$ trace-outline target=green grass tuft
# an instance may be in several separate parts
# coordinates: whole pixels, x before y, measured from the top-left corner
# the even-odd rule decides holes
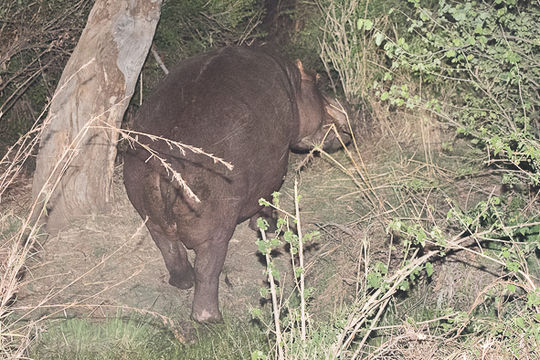
[[[194,333],[192,344],[183,344],[177,340],[171,330],[149,320],[134,317],[128,318],[116,317],[103,320],[73,318],[52,321],[46,324],[47,329],[39,335],[37,340],[31,348],[29,354],[32,359],[68,359],[73,360],[110,359],[151,360],[149,359],[251,359],[251,354],[255,349],[267,351],[266,335],[255,325],[238,324],[227,319],[223,325],[205,326],[195,324],[195,328],[190,330]]]

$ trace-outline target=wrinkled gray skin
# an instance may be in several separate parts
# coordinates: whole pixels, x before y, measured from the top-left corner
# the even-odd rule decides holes
[[[304,72],[300,63],[290,64],[266,49],[228,47],[186,60],[162,81],[140,109],[134,123],[134,130],[160,136],[195,146],[224,159],[234,165],[232,172],[202,155],[173,150],[161,140],[153,142],[141,135],[139,140],[161,154],[181,175],[201,201],[197,203],[191,199],[156,159],[149,159],[149,153],[138,144],[125,155],[124,180],[129,198],[143,219],[148,217],[147,226],[151,235],[161,252],[170,275],[170,284],[182,289],[187,289],[195,285],[192,313],[192,319],[201,322],[214,322],[222,320],[218,305],[218,280],[225,260],[228,244],[237,224],[251,217],[250,227],[254,227],[255,219],[260,216],[267,218],[272,214],[257,204],[260,198],[271,199],[271,194],[279,189],[286,173],[290,149],[301,151],[306,150],[322,140],[331,123],[335,123],[346,142],[350,139],[344,114],[335,109],[336,101],[325,97],[317,90],[314,78]],[[324,147],[330,150],[338,149],[340,143],[331,131]],[[194,268],[188,260],[185,248],[194,250],[196,255]]]

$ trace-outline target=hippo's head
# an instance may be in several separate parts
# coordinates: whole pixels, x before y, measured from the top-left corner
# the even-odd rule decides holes
[[[329,151],[334,151],[340,148],[341,144],[335,131],[330,129],[333,124],[346,145],[351,141],[351,134],[347,120],[347,114],[345,109],[338,101],[322,94],[317,87],[315,77],[305,72],[301,62],[297,60],[296,65],[299,71],[301,81],[299,90],[296,95],[296,101],[298,109],[299,123],[299,136],[291,146],[292,150],[299,151],[306,151],[311,149],[316,145],[320,145],[324,138],[323,149]]]

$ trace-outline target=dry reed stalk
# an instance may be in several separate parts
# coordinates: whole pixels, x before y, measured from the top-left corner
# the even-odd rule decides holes
[[[299,284],[299,289],[301,305],[301,340],[304,341],[306,340],[306,311],[305,288],[305,276],[304,265],[303,242],[302,229],[301,225],[300,216],[299,202],[298,187],[298,180],[295,176],[294,185],[294,198],[296,219],[296,223],[298,239],[298,251],[300,274]],[[294,267],[294,257],[293,260],[293,269]],[[296,273],[295,275],[295,281],[296,279]]]
[[[274,327],[274,332],[276,336],[276,355],[277,359],[281,360],[285,360],[285,351],[283,347],[283,337],[281,329],[280,318],[280,310],[281,306],[278,304],[277,295],[277,289],[272,271],[267,265],[267,271],[268,279],[270,286],[270,290],[272,302],[273,315]],[[270,253],[267,251],[265,255],[266,264],[271,264],[271,260]],[[264,230],[260,229],[261,236],[263,241],[267,241],[266,234]]]

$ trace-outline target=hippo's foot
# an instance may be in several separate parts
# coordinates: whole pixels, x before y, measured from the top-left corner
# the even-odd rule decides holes
[[[197,322],[202,323],[218,323],[223,322],[223,320],[219,307],[217,296],[217,292],[213,295],[207,292],[201,290],[202,284],[198,283],[195,289],[194,297],[192,305],[192,309],[191,318]]]
[[[192,319],[197,322],[202,323],[208,324],[215,323],[222,323],[223,319],[221,313],[218,311],[220,310],[210,311],[206,309],[201,309],[199,310],[193,309],[191,316]]]
[[[170,272],[170,275],[169,284],[176,287],[184,290],[193,287],[195,279],[195,275],[193,270],[191,267],[190,271],[178,272]]]

